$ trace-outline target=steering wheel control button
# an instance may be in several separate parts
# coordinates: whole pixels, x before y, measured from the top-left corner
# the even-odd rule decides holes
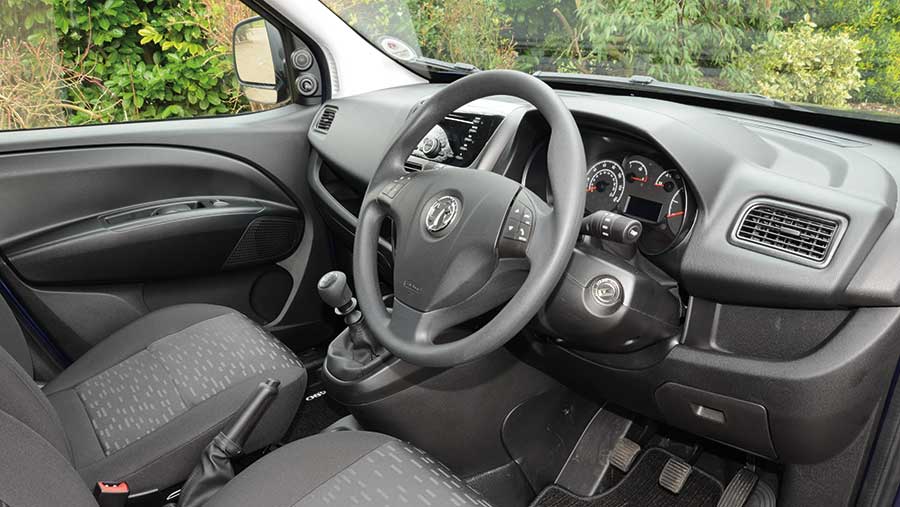
[[[534,218],[533,217],[533,213],[531,209],[526,206],[522,214],[521,219],[522,223],[530,227],[533,223]]]
[[[397,193],[399,190],[397,183],[393,182],[385,186],[381,194],[387,197],[392,198],[396,197]]]
[[[434,235],[446,229],[452,225],[458,216],[461,206],[461,201],[457,198],[453,196],[443,196],[433,202],[426,212],[425,217],[425,226],[428,231]]]
[[[504,230],[501,238],[510,239],[515,239],[519,230],[520,222],[512,218],[508,218],[504,226]]]
[[[498,247],[499,252],[502,257],[524,257],[526,250],[528,241],[530,240],[534,222],[534,210],[521,198],[516,198],[508,211]]]
[[[515,239],[521,242],[527,242],[530,238],[532,227],[530,224],[526,224],[523,220],[517,229]]]
[[[530,226],[533,222],[533,210],[520,199],[516,199],[510,209],[509,217],[517,220],[526,222]]]
[[[624,292],[621,284],[615,278],[609,277],[601,277],[594,281],[591,286],[591,295],[595,302],[605,307],[610,307],[615,306],[622,302]]]
[[[408,184],[411,178],[410,176],[404,176],[394,180],[390,183],[385,186],[381,194],[392,199],[396,197],[399,194],[400,190]]]

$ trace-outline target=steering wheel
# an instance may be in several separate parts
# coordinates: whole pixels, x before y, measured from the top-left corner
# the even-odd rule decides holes
[[[551,87],[534,77],[518,71],[495,70],[479,72],[453,82],[429,98],[413,114],[384,157],[370,183],[361,208],[354,246],[353,267],[358,301],[373,335],[393,354],[411,363],[428,367],[448,367],[475,360],[503,346],[529,322],[555,289],[569,262],[579,232],[585,201],[583,182],[586,164],[581,136],[571,113]],[[477,99],[496,95],[509,95],[523,99],[535,106],[551,127],[547,166],[554,203],[552,207],[520,184],[496,172],[454,168],[407,173],[403,164],[422,138],[448,114]],[[389,218],[394,232],[394,302],[391,312],[384,306],[377,270],[378,242],[385,218]],[[508,303],[487,324],[468,336],[452,341],[440,339],[447,330],[504,303]]]

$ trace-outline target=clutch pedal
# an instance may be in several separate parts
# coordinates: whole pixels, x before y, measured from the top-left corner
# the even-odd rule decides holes
[[[661,487],[675,494],[679,494],[690,475],[693,469],[692,466],[676,458],[670,458],[664,467],[659,477],[658,482]]]
[[[641,446],[635,442],[624,437],[618,440],[609,457],[610,464],[623,473],[627,473],[630,469],[641,450]]]

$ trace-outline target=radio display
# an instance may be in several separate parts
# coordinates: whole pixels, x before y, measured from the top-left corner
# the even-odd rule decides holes
[[[662,209],[662,203],[649,200],[634,196],[629,196],[628,200],[625,207],[625,214],[636,218],[658,223],[660,213]]]

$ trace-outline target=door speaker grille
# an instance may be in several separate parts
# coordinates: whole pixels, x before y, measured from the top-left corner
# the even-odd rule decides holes
[[[274,261],[288,256],[296,247],[300,240],[301,228],[301,222],[296,219],[285,217],[261,217],[256,219],[248,225],[239,241],[230,254],[224,266],[226,269],[235,267]]]

